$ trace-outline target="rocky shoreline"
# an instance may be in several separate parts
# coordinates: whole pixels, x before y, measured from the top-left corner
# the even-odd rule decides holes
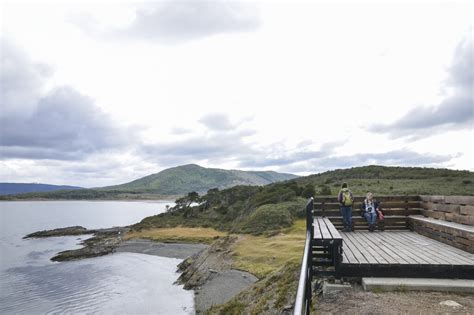
[[[65,228],[37,232],[29,234],[23,238],[36,238],[93,234],[93,236],[81,242],[84,247],[79,249],[63,251],[50,259],[54,261],[66,261],[101,256],[117,252],[126,252],[139,253],[173,258],[184,259],[178,266],[181,276],[177,279],[177,284],[182,284],[186,290],[194,290],[195,296],[195,308],[196,314],[203,314],[214,305],[224,304],[240,292],[248,288],[259,279],[249,273],[232,268],[231,246],[237,241],[237,236],[230,236],[218,239],[211,245],[178,243],[166,243],[140,239],[123,241],[123,237],[129,231],[131,227],[118,227],[114,228],[89,230],[80,226],[74,226]]]
[[[203,314],[214,305],[217,305],[225,303],[242,291],[248,288],[259,279],[248,272],[237,270],[232,268],[232,259],[230,253],[230,247],[237,241],[237,236],[228,236],[217,240],[209,247],[198,254],[188,258],[178,265],[182,273],[177,282],[184,285],[184,289],[192,289],[195,293],[195,306],[196,314]]]
[[[106,255],[112,253],[119,246],[123,239],[123,236],[131,229],[128,227],[117,227],[105,229],[92,229],[90,230],[80,226],[72,226],[74,227],[69,227],[50,230],[46,230],[33,233],[27,235],[23,238],[39,238],[65,236],[84,235],[88,235],[93,234],[94,236],[85,240],[80,243],[83,247],[78,249],[59,252],[59,253],[50,259],[53,261],[67,261],[100,256]]]

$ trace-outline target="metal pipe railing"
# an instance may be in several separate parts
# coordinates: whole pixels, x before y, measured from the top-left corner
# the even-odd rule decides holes
[[[294,310],[294,314],[297,315],[310,314],[312,290],[312,252],[311,248],[313,236],[313,213],[314,201],[312,197],[308,201],[306,208],[306,218],[307,222],[306,227],[306,238],[303,257],[302,259],[301,268],[297,292],[296,297]]]

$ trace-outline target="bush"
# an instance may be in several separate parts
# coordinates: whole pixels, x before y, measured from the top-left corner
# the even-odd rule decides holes
[[[267,204],[262,206],[258,208],[246,219],[239,231],[245,233],[260,234],[267,231],[277,230],[281,228],[291,226],[293,219],[286,205]]]

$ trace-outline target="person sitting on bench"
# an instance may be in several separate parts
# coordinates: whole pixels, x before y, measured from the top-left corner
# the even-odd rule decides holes
[[[378,215],[379,211],[381,214],[381,208],[380,210],[379,202],[373,198],[373,194],[369,191],[366,196],[366,198],[361,204],[361,216],[365,218],[367,221],[369,225],[368,230],[372,233],[375,229],[375,225]]]

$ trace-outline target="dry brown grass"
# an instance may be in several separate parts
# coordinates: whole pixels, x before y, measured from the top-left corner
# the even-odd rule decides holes
[[[227,235],[227,233],[217,231],[211,228],[194,228],[182,227],[180,226],[175,228],[159,228],[143,230],[139,231],[140,232],[135,231],[127,233],[124,238],[125,240],[134,239],[147,239],[156,241],[169,242],[192,243],[210,243],[218,237],[222,237]]]
[[[269,237],[263,236],[241,235],[233,250],[234,267],[243,270],[250,272],[260,278],[264,277],[270,273],[279,269],[289,262],[293,262],[300,263],[303,253],[306,233],[305,220],[298,220],[289,228],[283,230],[277,235]]]

